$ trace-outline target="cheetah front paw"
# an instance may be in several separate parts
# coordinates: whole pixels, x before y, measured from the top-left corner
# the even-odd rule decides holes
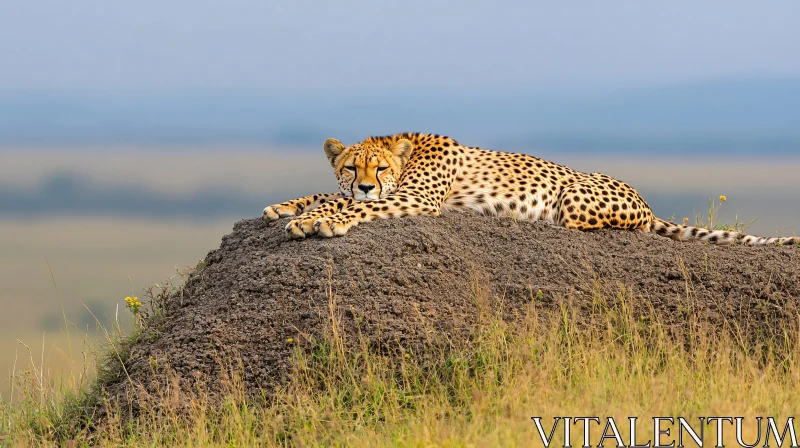
[[[313,227],[314,231],[321,236],[328,238],[335,236],[341,236],[347,233],[349,226],[337,220],[334,220],[330,218],[320,218],[314,222]]]
[[[291,221],[286,225],[285,229],[287,237],[291,239],[301,239],[314,234],[316,231],[313,226],[314,222],[314,218],[308,219],[299,218]]]
[[[274,221],[284,217],[293,216],[297,215],[298,211],[302,211],[297,207],[292,205],[279,204],[275,205],[272,205],[265,208],[262,213],[262,219],[266,221]]]

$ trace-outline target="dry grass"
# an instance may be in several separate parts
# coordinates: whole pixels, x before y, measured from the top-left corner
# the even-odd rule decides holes
[[[237,374],[237,363],[228,364],[230,376],[223,378],[226,394],[213,400],[200,386],[192,392],[180,391],[171,383],[154,397],[136,397],[143,412],[134,419],[125,418],[126,412],[110,407],[110,419],[94,422],[95,430],[81,432],[60,426],[78,400],[77,390],[67,387],[41,387],[34,380],[13,406],[0,404],[0,441],[7,444],[47,446],[66,441],[55,437],[68,435],[76,442],[114,446],[512,446],[541,446],[532,416],[542,416],[547,429],[555,416],[610,416],[625,424],[628,417],[681,416],[694,423],[699,416],[745,416],[745,440],[755,440],[754,416],[771,416],[782,419],[793,415],[800,400],[800,349],[794,329],[786,333],[784,343],[768,343],[756,350],[739,344],[737,335],[705,327],[689,318],[679,338],[659,323],[657,316],[634,316],[628,305],[634,298],[622,287],[614,297],[595,297],[596,309],[590,322],[566,301],[560,312],[542,315],[533,300],[522,323],[511,327],[490,310],[470,346],[453,351],[439,350],[435,344],[428,353],[381,355],[367,349],[365,341],[341,331],[333,292],[328,335],[310,350],[295,350],[293,380],[270,401],[247,396]],[[111,357],[118,356],[125,343],[112,333],[109,339]],[[640,440],[652,439],[652,425],[641,426]],[[581,431],[575,426],[572,445],[581,444]],[[627,440],[627,425],[620,424],[623,439]]]

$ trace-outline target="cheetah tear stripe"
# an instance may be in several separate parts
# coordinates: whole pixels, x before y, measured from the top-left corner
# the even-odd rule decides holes
[[[663,220],[658,218],[654,218],[651,232],[679,241],[690,241],[694,240],[719,245],[743,244],[753,246],[778,245],[800,245],[800,237],[758,237],[741,232],[722,230],[710,230],[702,228],[677,224]]]

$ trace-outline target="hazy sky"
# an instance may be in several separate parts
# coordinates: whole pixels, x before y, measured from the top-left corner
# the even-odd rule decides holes
[[[528,0],[498,2],[410,0],[389,3],[372,0],[309,1],[305,0],[171,0],[110,1],[106,0],[0,0],[0,91],[132,91],[196,89],[342,89],[419,87],[439,88],[514,89],[662,84],[724,78],[800,76],[800,0],[739,0],[647,2],[642,0],[581,2],[538,1]]]

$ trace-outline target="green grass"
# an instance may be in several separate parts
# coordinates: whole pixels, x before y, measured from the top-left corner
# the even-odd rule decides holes
[[[757,220],[757,218],[747,222],[738,220],[738,216],[732,221],[724,222],[720,222],[719,215],[720,209],[727,200],[727,196],[721,195],[718,202],[715,198],[710,198],[708,204],[708,209],[704,216],[699,213],[695,212],[695,226],[713,230],[724,230],[742,232],[747,231]]]
[[[14,405],[0,404],[0,443],[49,446],[67,442],[120,446],[539,446],[537,431],[529,417],[540,416],[548,423],[555,416],[611,416],[624,423],[628,417],[681,416],[688,418],[717,415],[789,417],[800,403],[800,349],[795,328],[787,331],[781,341],[769,340],[755,348],[744,345],[735,330],[707,328],[689,316],[683,329],[665,328],[656,315],[634,316],[629,305],[636,299],[623,288],[613,297],[596,296],[590,318],[566,302],[560,311],[543,315],[533,300],[521,322],[511,327],[489,309],[469,346],[443,350],[436,337],[426,352],[380,355],[367,349],[366,341],[341,331],[338,311],[332,305],[327,336],[311,343],[312,350],[295,349],[292,380],[270,400],[248,396],[237,374],[239,363],[228,363],[232,374],[222,379],[225,392],[220,400],[211,399],[201,386],[192,392],[165,388],[155,396],[137,396],[143,413],[131,420],[124,411],[108,407],[110,419],[90,421],[89,403],[98,395],[96,384],[75,389],[71,383],[41,387],[36,381],[30,382]],[[106,351],[98,373],[102,381],[126,375],[119,367],[133,343],[159,326],[158,306],[131,336],[110,332]],[[650,426],[644,425],[644,440],[652,436]],[[755,438],[753,424],[745,432],[745,437]],[[81,431],[77,423],[90,424],[92,431]],[[573,436],[573,445],[580,442],[580,434]],[[619,428],[627,440],[627,428]]]

